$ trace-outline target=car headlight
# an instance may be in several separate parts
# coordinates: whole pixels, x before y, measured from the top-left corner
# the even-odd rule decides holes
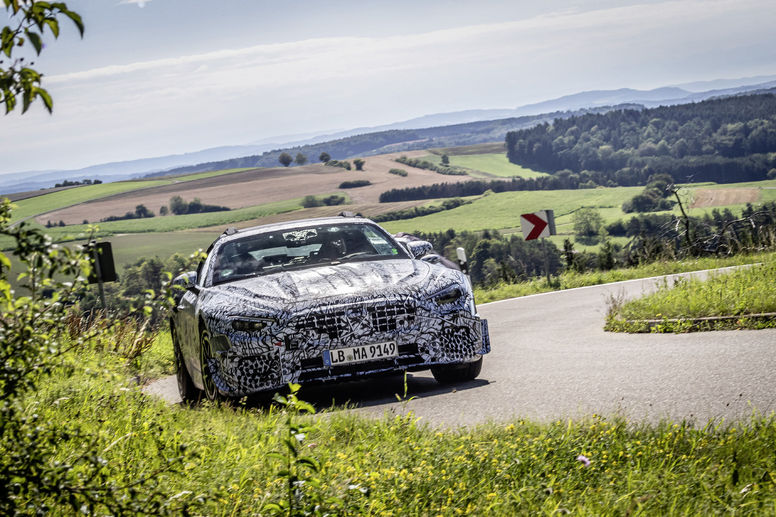
[[[262,318],[240,318],[238,319],[232,319],[231,324],[232,328],[236,331],[252,333],[253,332],[259,332],[272,323],[273,320]]]
[[[456,302],[466,295],[464,291],[459,285],[454,285],[437,292],[431,296],[432,300],[439,305],[448,305]]]

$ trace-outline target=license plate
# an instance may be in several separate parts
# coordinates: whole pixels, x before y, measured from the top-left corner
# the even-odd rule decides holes
[[[395,341],[360,346],[337,349],[325,350],[323,354],[324,358],[324,364],[327,366],[334,366],[386,359],[398,357],[398,349]]]

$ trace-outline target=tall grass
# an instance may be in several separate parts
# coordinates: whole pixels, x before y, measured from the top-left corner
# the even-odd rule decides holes
[[[567,271],[553,278],[551,285],[543,278],[534,279],[530,281],[511,284],[500,284],[492,287],[475,289],[475,298],[478,304],[540,293],[636,279],[726,267],[735,265],[750,264],[775,260],[776,253],[760,253],[748,255],[740,255],[724,258],[701,258],[679,261],[660,261],[632,268],[624,268],[607,271],[599,271],[580,273],[572,271]]]
[[[776,255],[771,255],[761,264],[731,272],[712,274],[708,279],[680,278],[663,282],[655,293],[627,302],[612,300],[607,318],[607,330],[674,332],[699,329],[748,328],[776,327],[776,317],[751,317],[755,315],[776,312]],[[692,321],[703,318],[714,318],[703,322]]]
[[[773,416],[758,416],[739,423],[712,422],[697,428],[679,421],[650,425],[593,415],[586,419],[543,424],[522,420],[496,422],[471,428],[441,429],[424,425],[411,412],[370,420],[346,411],[333,410],[306,420],[312,427],[297,444],[322,467],[318,474],[320,498],[337,497],[342,502],[336,514],[363,515],[497,515],[573,513],[584,515],[754,513],[769,514],[776,510],[776,421]],[[87,351],[70,358],[71,365],[57,374],[27,401],[29,409],[55,421],[71,423],[94,433],[100,442],[96,445],[117,483],[156,470],[164,460],[160,452],[184,443],[190,455],[181,472],[166,472],[162,481],[170,493],[201,502],[200,513],[210,515],[266,515],[269,504],[283,499],[288,489],[276,472],[284,466],[271,453],[284,448],[286,414],[274,407],[204,405],[196,409],[168,405],[142,394],[139,388],[124,381],[123,364],[105,352]],[[57,460],[65,462],[82,452],[78,444],[70,441],[60,449]]]

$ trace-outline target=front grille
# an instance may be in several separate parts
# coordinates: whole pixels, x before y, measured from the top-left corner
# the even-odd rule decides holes
[[[327,334],[331,340],[339,339],[341,335],[346,333],[351,326],[349,320],[363,320],[365,315],[372,331],[376,333],[383,332],[392,332],[414,323],[416,311],[414,306],[399,304],[387,304],[389,305],[369,306],[363,309],[359,306],[349,307],[334,311],[322,313],[312,312],[305,315],[296,320],[292,325],[300,332],[311,330],[319,334]]]
[[[400,305],[386,305],[388,306],[369,307],[367,310],[370,315],[373,328],[376,332],[387,332],[394,331],[398,328],[412,324],[415,318],[415,307]]]
[[[294,326],[299,330],[313,330],[318,333],[323,334],[328,334],[330,339],[339,339],[340,331],[343,329],[344,315],[343,311],[328,313],[311,313],[303,317],[296,322]]]

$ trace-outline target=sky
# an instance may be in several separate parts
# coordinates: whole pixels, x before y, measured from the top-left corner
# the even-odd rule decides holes
[[[512,108],[586,90],[627,88],[644,89],[701,81],[776,74],[776,3],[772,0],[677,0],[667,1],[551,0],[537,1],[453,0],[276,0],[68,0],[67,5],[82,16],[86,30],[82,40],[70,22],[63,21],[59,39],[46,38],[44,50],[34,63],[55,103],[51,116],[38,104],[22,116],[19,109],[0,118],[0,173],[54,169],[73,169],[102,163],[190,152],[217,146],[251,144],[277,136],[319,133],[392,123],[428,114],[482,108]]]

